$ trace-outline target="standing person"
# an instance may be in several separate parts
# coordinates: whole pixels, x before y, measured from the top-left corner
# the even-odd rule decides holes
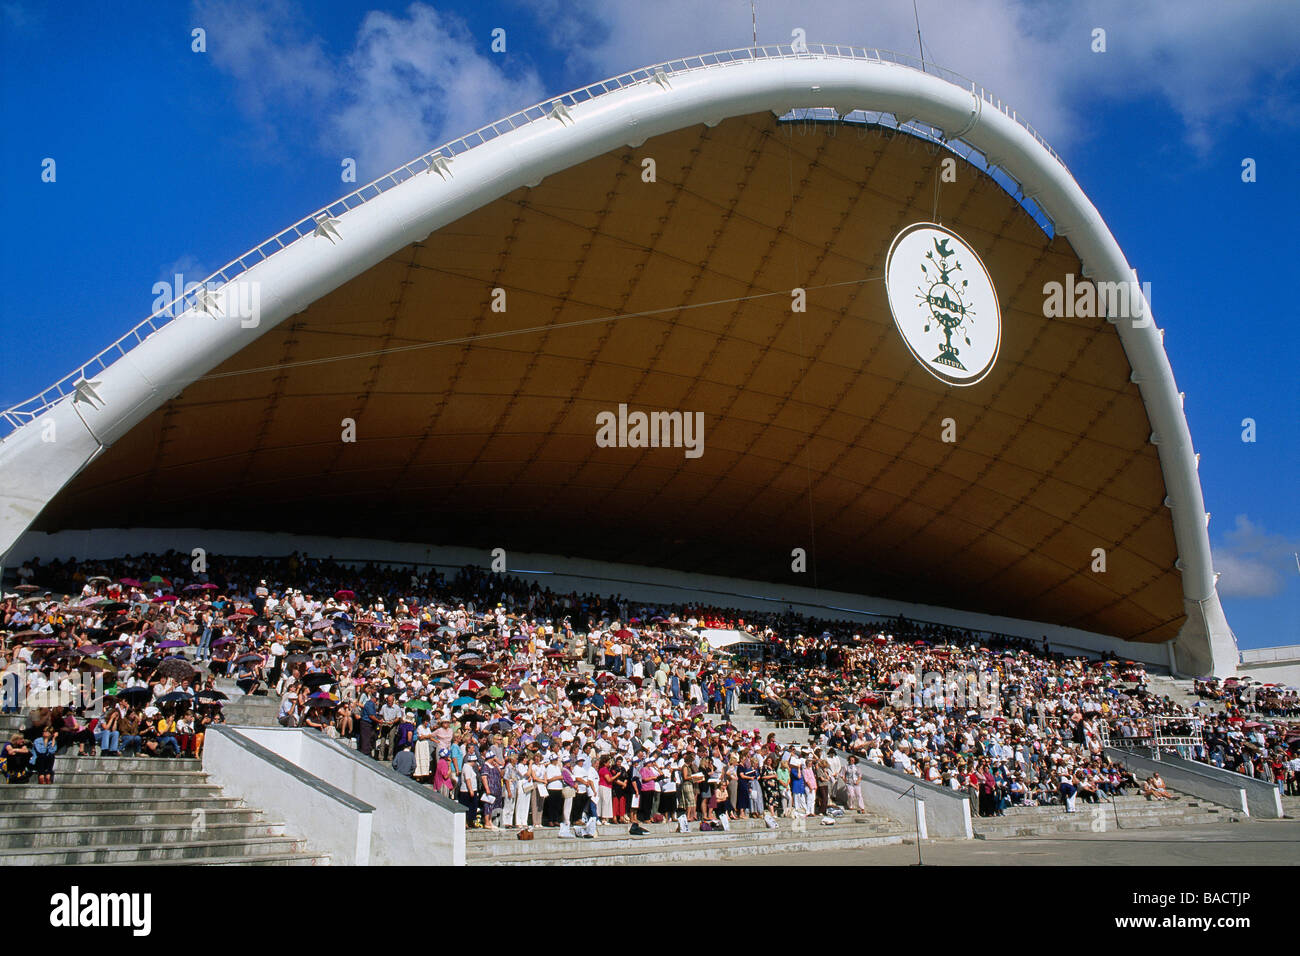
[[[32,768],[37,775],[38,783],[48,785],[53,783],[54,777],[54,763],[57,752],[57,743],[51,727],[47,725],[42,732],[42,736],[32,744]]]
[[[484,760],[479,769],[480,775],[480,803],[481,823],[484,829],[496,829],[492,817],[500,811],[503,792],[502,763],[501,758],[494,749],[488,749],[484,755]]]
[[[615,774],[610,765],[612,759],[607,755],[602,755],[597,762],[597,771],[599,779],[597,806],[597,815],[600,822],[608,824],[614,821],[613,797],[613,782]]]
[[[859,814],[863,813],[864,809],[861,788],[862,775],[858,763],[857,755],[851,755],[845,771],[845,782],[848,793],[848,808]]]
[[[574,822],[572,816],[574,803],[577,796],[576,779],[572,762],[572,758],[566,755],[563,759],[561,770],[562,795],[563,799],[560,813],[561,824]]]
[[[830,779],[830,773],[827,761],[823,759],[817,759],[814,766],[814,778],[816,790],[816,804],[814,810],[817,815],[824,815],[829,807]]]
[[[378,719],[378,709],[371,688],[367,686],[364,690],[360,713],[358,751],[364,756],[373,756],[375,737],[376,723]]]
[[[805,786],[803,772],[803,759],[797,756],[792,756],[789,761],[789,775],[790,791],[792,798],[792,806],[794,814],[800,816],[808,815],[805,805]]]
[[[547,785],[547,767],[540,753],[534,752],[529,759],[528,776],[532,784],[530,792],[530,819],[532,828],[543,825],[543,816],[545,800],[548,792]]]
[[[505,829],[513,829],[518,804],[526,800],[526,796],[521,789],[522,780],[520,771],[518,753],[509,750],[506,760],[502,782],[501,826]]]
[[[464,764],[459,776],[458,800],[466,809],[466,825],[470,828],[479,828],[479,784],[475,756],[467,755],[464,759]]]
[[[536,788],[531,776],[531,767],[527,754],[520,754],[517,761],[515,786],[517,791],[512,826],[519,829],[525,828],[529,825],[532,809],[535,804],[534,792]]]
[[[697,795],[698,778],[702,779],[696,766],[694,754],[688,753],[683,763],[681,771],[681,787],[680,806],[684,809],[688,822],[693,822],[697,815]]]
[[[611,768],[613,775],[611,780],[612,802],[612,814],[614,822],[624,824],[629,823],[628,805],[629,801],[629,788],[630,782],[625,761],[622,757],[611,758]]]
[[[724,779],[727,796],[726,813],[731,814],[737,812],[740,786],[738,757],[733,752],[725,764]]]
[[[738,817],[748,816],[752,818],[756,816],[753,810],[752,797],[752,785],[756,779],[756,774],[751,766],[748,754],[746,754],[735,768],[737,798],[735,804],[736,813]]]
[[[657,791],[659,774],[652,758],[647,754],[642,764],[638,775],[640,786],[640,793],[637,817],[639,822],[644,823],[651,819],[655,809],[655,798]]]
[[[759,782],[763,789],[764,807],[775,817],[780,817],[784,815],[783,789],[778,776],[777,760],[775,756],[769,755],[764,763],[763,770],[759,777]]]
[[[436,762],[434,766],[434,775],[433,784],[435,792],[448,797],[453,797],[453,781],[454,777],[449,750],[444,748],[438,751]]]
[[[677,761],[669,759],[665,763],[659,783],[659,811],[667,821],[671,821],[677,817],[678,783],[680,775]]]
[[[557,750],[551,757],[545,768],[545,783],[546,789],[545,800],[542,810],[542,826],[549,828],[560,827],[564,803],[563,790],[565,785],[563,781],[564,768]]]
[[[416,740],[414,749],[415,767],[413,777],[422,782],[428,779],[432,770],[432,755],[434,751],[434,740],[427,714],[421,717],[416,733]]]

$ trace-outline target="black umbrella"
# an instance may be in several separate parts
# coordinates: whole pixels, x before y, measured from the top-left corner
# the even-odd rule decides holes
[[[137,686],[121,689],[116,696],[120,699],[125,699],[131,704],[144,703],[152,698],[152,692],[150,688],[141,686]]]
[[[310,687],[315,688],[325,684],[333,684],[337,682],[337,678],[331,674],[318,672],[314,672],[305,675],[300,681],[301,684]]]
[[[176,691],[159,698],[158,703],[163,704],[170,704],[184,702],[191,703],[193,699],[190,694],[178,691]]]
[[[362,652],[359,656],[361,660],[370,659],[379,656],[384,652],[379,649],[372,649]]]
[[[215,690],[206,690],[200,691],[197,695],[198,699],[216,701],[227,700],[228,696],[223,691]]]
[[[179,680],[194,676],[195,670],[185,659],[177,657],[164,659],[158,666],[156,673],[163,677],[171,677]]]
[[[241,656],[235,660],[235,664],[256,663],[262,663],[262,658],[260,655],[253,653],[249,653]]]

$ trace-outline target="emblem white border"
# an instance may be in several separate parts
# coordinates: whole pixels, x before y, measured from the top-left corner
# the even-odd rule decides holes
[[[1000,354],[1002,324],[1000,303],[995,285],[982,260],[970,243],[947,227],[933,222],[917,222],[903,228],[893,239],[887,253],[884,278],[887,298],[896,330],[906,347],[920,365],[938,380],[955,387],[966,387],[974,385],[986,378],[996,364]],[[996,339],[992,355],[984,368],[975,375],[964,379],[947,376],[936,369],[930,361],[922,356],[913,345],[900,322],[889,281],[890,268],[895,250],[902,239],[911,233],[922,228],[938,230],[960,243],[976,262],[988,285],[995,311]]]

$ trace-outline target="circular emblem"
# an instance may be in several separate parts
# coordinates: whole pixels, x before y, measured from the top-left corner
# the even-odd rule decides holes
[[[1000,346],[1000,310],[994,286],[981,260],[966,242],[949,230],[934,223],[917,223],[904,228],[894,239],[887,256],[885,280],[887,296],[896,327],[917,361],[937,378],[953,386],[970,386],[985,378],[996,361]]]

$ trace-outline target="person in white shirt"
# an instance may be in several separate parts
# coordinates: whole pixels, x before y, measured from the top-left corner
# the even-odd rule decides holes
[[[562,792],[564,785],[562,781],[563,766],[559,752],[555,752],[550,757],[545,767],[545,785],[546,791],[542,813],[542,825],[549,828],[560,826],[563,809],[563,799]]]

